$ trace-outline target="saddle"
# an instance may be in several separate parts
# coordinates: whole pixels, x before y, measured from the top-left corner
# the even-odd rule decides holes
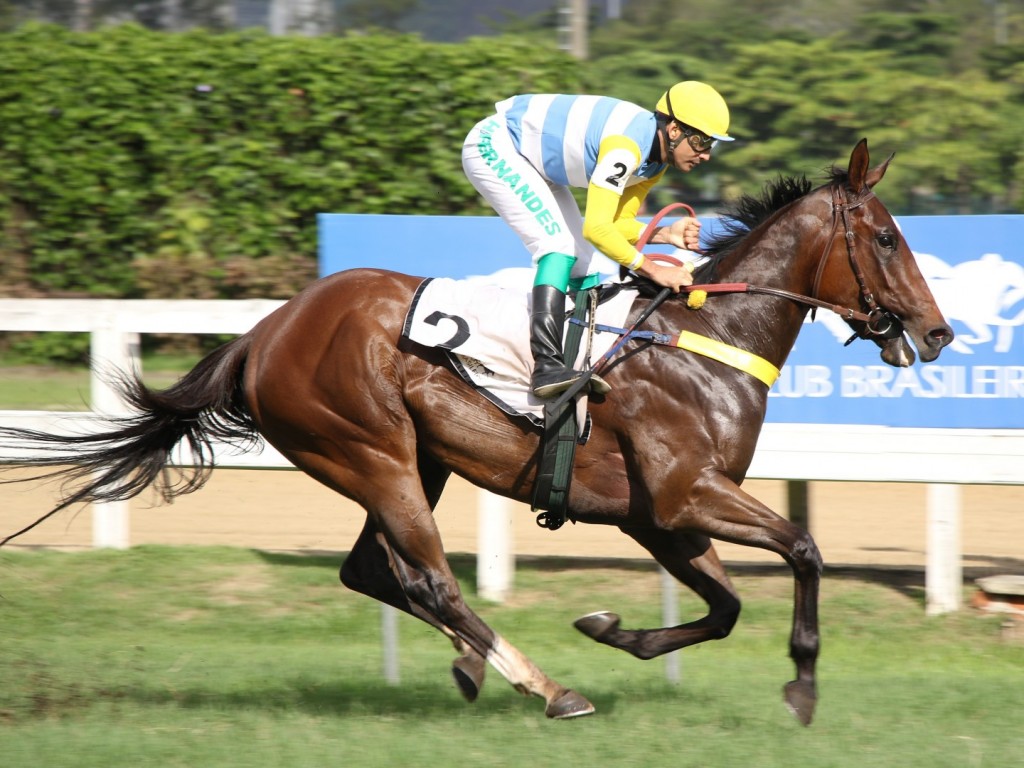
[[[406,317],[401,336],[418,344],[445,350],[453,369],[478,392],[508,414],[526,418],[543,430],[542,446],[538,456],[538,471],[532,497],[532,509],[542,511],[537,522],[552,530],[564,525],[576,445],[585,443],[589,435],[588,396],[585,390],[577,397],[552,401],[535,398],[528,388],[533,362],[529,347],[529,316],[527,303],[534,272],[526,268],[469,279],[428,278],[419,286]],[[623,324],[637,293],[611,282],[569,295],[573,305],[563,341],[564,358],[578,370],[585,370],[612,347],[619,335],[608,328]]]
[[[418,288],[405,318],[401,337],[417,344],[445,351],[454,371],[483,396],[510,416],[527,418],[534,426],[543,426],[545,401],[532,395],[529,384],[534,361],[529,346],[529,319],[528,298],[532,289],[533,271],[526,268],[505,270],[492,275],[457,280],[448,278],[426,278]],[[614,284],[602,286],[598,295],[597,326],[617,326],[624,324],[637,293]],[[586,336],[586,343],[577,342],[578,354],[566,354],[567,363],[578,370],[587,368],[586,356],[597,360],[615,344],[618,334],[595,327],[594,334]],[[575,304],[582,303],[582,294],[570,294],[567,312],[575,314]],[[585,408],[580,407],[579,424],[585,424]],[[566,334],[577,322],[571,320],[566,323]]]

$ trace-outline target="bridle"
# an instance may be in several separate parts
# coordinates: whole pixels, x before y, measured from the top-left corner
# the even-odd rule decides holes
[[[845,319],[865,322],[865,329],[851,338],[845,343],[849,344],[854,338],[880,337],[884,339],[893,339],[903,334],[903,326],[898,317],[889,311],[879,306],[866,282],[855,252],[855,234],[849,223],[848,212],[863,205],[875,197],[874,193],[870,191],[858,197],[857,202],[850,202],[846,199],[845,192],[841,184],[835,184],[831,187],[833,222],[831,234],[817,268],[810,298],[816,301],[825,267],[831,253],[840,221],[842,222],[849,264],[859,287],[861,300],[867,310],[867,314],[849,309],[839,309],[830,307]],[[812,321],[817,308],[817,304],[812,306]]]

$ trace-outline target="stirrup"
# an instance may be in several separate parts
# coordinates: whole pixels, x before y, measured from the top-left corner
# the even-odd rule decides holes
[[[531,390],[536,397],[543,399],[553,398],[571,387],[583,374],[573,370],[573,376],[568,379],[537,386]],[[605,380],[595,373],[590,375],[587,385],[587,391],[601,396],[611,391],[611,387]]]
[[[595,394],[602,395],[606,394],[611,391],[612,387],[605,380],[595,373],[591,373],[588,385],[591,392]]]
[[[532,393],[537,397],[543,399],[547,399],[555,397],[571,387],[582,375],[580,372],[567,369],[565,377],[552,382],[542,384],[532,387]]]

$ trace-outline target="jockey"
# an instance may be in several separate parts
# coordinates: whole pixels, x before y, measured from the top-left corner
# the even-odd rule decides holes
[[[635,219],[649,191],[661,180],[670,165],[685,173],[710,158],[717,141],[728,141],[729,111],[724,99],[714,88],[696,80],[674,84],[659,100],[654,112],[611,97],[580,95],[518,95],[496,104],[496,113],[480,121],[467,135],[462,154],[464,171],[475,188],[520,237],[536,265],[530,325],[534,367],[531,388],[535,396],[550,399],[571,386],[582,375],[565,364],[562,351],[566,292],[592,286],[594,279],[586,280],[595,249],[622,265],[676,292],[693,281],[688,268],[661,265],[645,258],[634,246],[645,227]],[[656,230],[649,241],[689,250],[699,249],[699,221],[686,217]],[[570,187],[586,188],[586,210],[582,218]],[[601,394],[611,389],[600,377],[592,376],[591,389]]]

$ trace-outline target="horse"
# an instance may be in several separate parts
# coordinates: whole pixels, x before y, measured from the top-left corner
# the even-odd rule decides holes
[[[200,489],[212,469],[215,440],[248,448],[265,439],[298,468],[366,510],[365,524],[339,570],[343,585],[417,617],[445,634],[457,649],[451,672],[464,699],[476,700],[489,662],[519,692],[544,698],[547,717],[567,718],[590,714],[595,708],[582,694],[555,681],[468,607],[448,563],[432,512],[452,472],[503,497],[529,502],[542,431],[526,420],[505,414],[456,375],[445,352],[402,340],[403,319],[423,278],[384,270],[350,269],[315,281],[243,335],[214,350],[167,390],[151,390],[130,374],[119,377],[132,415],[108,419],[95,433],[67,435],[0,427],[0,442],[34,448],[21,464],[42,468],[35,478],[59,476],[68,481],[62,502],[19,534],[72,504],[131,498],[151,486],[167,500]],[[710,358],[634,340],[622,345],[602,374],[614,389],[605,397],[590,399],[591,437],[577,449],[567,515],[577,523],[616,526],[707,604],[707,615],[670,628],[626,629],[617,613],[597,612],[576,620],[575,627],[596,641],[645,659],[729,635],[737,622],[742,602],[713,546],[717,539],[777,553],[792,569],[795,585],[789,652],[797,673],[783,688],[784,702],[804,726],[811,723],[817,699],[816,664],[819,653],[818,590],[824,562],[809,532],[775,513],[742,489],[766,412],[768,384],[753,375]],[[841,313],[856,335],[874,341],[888,364],[908,367],[914,360],[933,361],[954,338],[891,215],[873,191],[893,157],[871,168],[867,140],[858,142],[845,169],[835,166],[817,188],[804,177],[781,177],[724,211],[728,224],[704,250],[708,260],[694,276],[710,296],[698,311],[677,295],[668,297],[644,323],[656,333],[691,331],[742,349],[781,369],[809,311],[823,305]],[[634,321],[649,312],[653,291],[639,291],[628,316]],[[173,450],[190,449],[193,465],[169,471]]]

